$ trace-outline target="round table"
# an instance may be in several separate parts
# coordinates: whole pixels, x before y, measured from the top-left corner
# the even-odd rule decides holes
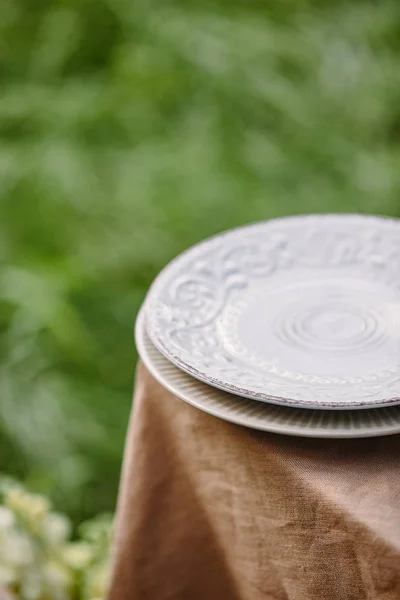
[[[118,504],[109,600],[374,600],[398,600],[400,595],[400,436],[339,440],[298,438],[254,431],[216,418],[188,405],[163,388],[140,363],[138,368],[132,416],[128,432]]]

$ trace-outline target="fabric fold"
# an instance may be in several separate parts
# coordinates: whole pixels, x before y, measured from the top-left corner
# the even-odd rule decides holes
[[[147,371],[143,365],[139,365],[132,418],[129,426],[118,505],[111,590],[108,600],[166,599],[305,600],[398,600],[400,596],[400,510],[397,502],[400,492],[399,462],[400,454],[400,436],[370,440],[322,440],[287,437],[253,431],[219,420],[186,404],[164,389]]]

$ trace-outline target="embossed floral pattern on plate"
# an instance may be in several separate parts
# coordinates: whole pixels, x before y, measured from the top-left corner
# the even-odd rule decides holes
[[[322,215],[277,219],[233,230],[210,239],[190,249],[169,264],[159,275],[152,286],[146,304],[146,327],[153,344],[175,365],[208,384],[245,397],[286,405],[315,408],[366,408],[400,403],[400,221],[370,216],[348,215]]]

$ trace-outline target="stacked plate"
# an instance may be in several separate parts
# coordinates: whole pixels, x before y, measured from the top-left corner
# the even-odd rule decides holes
[[[153,283],[137,322],[136,339],[141,358],[155,378],[175,395],[202,410],[226,420],[260,430],[311,437],[364,437],[400,433],[400,220],[360,215],[321,215],[296,217],[268,221],[223,233],[191,248],[169,264]]]

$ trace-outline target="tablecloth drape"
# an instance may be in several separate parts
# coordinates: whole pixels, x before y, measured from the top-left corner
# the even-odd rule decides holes
[[[132,416],[128,432],[117,512],[110,600],[260,600],[400,600],[400,436],[352,440],[329,440],[297,438],[257,432],[214,418],[188,405],[167,391],[139,363]]]

